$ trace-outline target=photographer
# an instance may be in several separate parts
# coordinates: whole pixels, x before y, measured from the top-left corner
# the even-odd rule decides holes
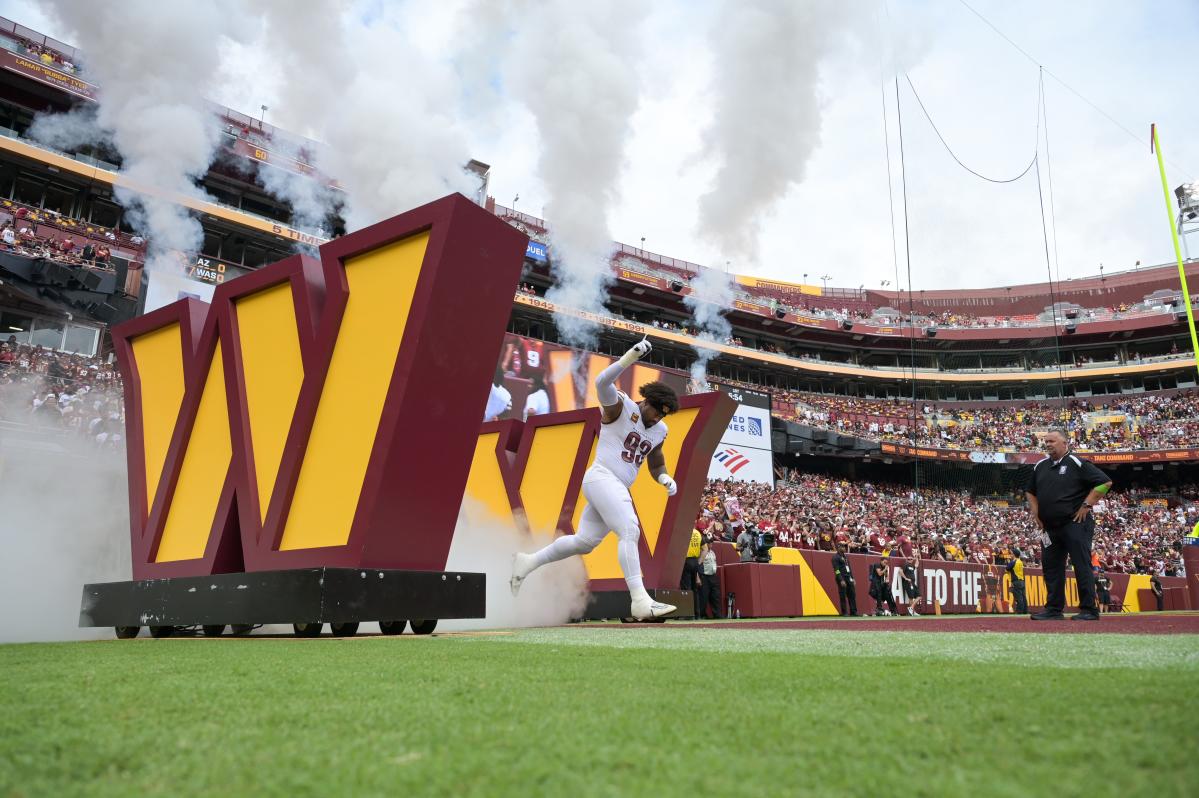
[[[880,561],[871,567],[869,594],[875,601],[875,615],[891,616],[897,614],[897,605],[890,585],[889,556],[883,556]]]
[[[846,548],[845,544],[839,544],[832,560],[832,565],[839,592],[840,615],[858,616],[856,604],[856,586],[846,553]]]
[[[1111,612],[1111,595],[1111,581],[1108,579],[1100,566],[1094,566],[1093,571],[1099,609],[1102,612]]]
[[[908,615],[918,617],[917,608],[920,604],[921,598],[918,582],[918,574],[919,560],[908,559],[901,569],[901,583],[903,595],[908,607]]]

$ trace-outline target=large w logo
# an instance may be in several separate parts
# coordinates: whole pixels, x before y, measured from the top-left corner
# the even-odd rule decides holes
[[[581,475],[593,456],[600,415],[595,408],[538,416],[528,424],[480,425],[525,249],[525,237],[460,196],[453,196],[322,246],[319,261],[296,256],[219,286],[210,305],[184,300],[115,328],[114,342],[125,379],[133,568],[135,579],[320,566],[443,571],[465,489],[493,516],[527,529],[569,532],[578,521]],[[710,456],[736,405],[721,394],[685,398],[663,449],[681,490],[670,500],[646,472],[631,489],[644,529],[643,554],[647,586],[675,586]],[[614,539],[586,558],[594,587],[618,584]]]
[[[320,262],[296,256],[218,287],[211,306],[187,299],[115,328],[114,341],[125,379],[134,578],[317,566],[371,567],[443,570],[486,399],[525,250],[525,237],[457,194],[322,246]]]

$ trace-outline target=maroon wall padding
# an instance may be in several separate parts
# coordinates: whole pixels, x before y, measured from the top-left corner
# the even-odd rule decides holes
[[[722,591],[722,607],[727,609],[729,592],[735,594],[735,610],[739,610],[741,618],[802,616],[800,585],[800,570],[798,566],[755,563],[733,563],[719,568]]]
[[[1184,567],[1187,575],[1185,585],[1188,591],[1190,606],[1199,609],[1199,545],[1184,545],[1182,550]]]
[[[951,614],[975,613],[985,597],[987,567],[980,564],[925,559],[921,562],[918,583],[922,599],[919,612],[926,615],[934,612],[933,601],[940,601],[942,613]],[[857,606],[860,613],[869,614],[875,610],[874,600],[869,596],[869,568],[880,559],[879,555],[849,554],[850,566],[855,578]],[[833,552],[801,549],[803,557],[834,606],[838,606],[838,592],[831,564]],[[739,557],[732,543],[716,542],[713,546],[720,570],[727,608],[727,593],[730,589],[737,594],[737,604],[742,606],[742,617],[770,617],[760,614],[748,616],[737,588],[729,588],[725,577],[729,564],[739,564]],[[1030,611],[1043,607],[1044,589],[1039,579],[1035,581],[1031,577],[1043,577],[1042,569],[1026,567],[1026,593]],[[891,557],[890,574],[894,597],[901,611],[906,611],[907,604],[900,588],[899,571],[906,562],[903,557]],[[1129,574],[1109,573],[1112,599],[1123,601],[1129,585]],[[1186,580],[1181,577],[1162,577],[1161,581],[1167,592],[1187,588]],[[1199,605],[1188,597],[1167,609],[1188,609]],[[1148,603],[1142,601],[1141,608],[1152,609],[1157,605],[1150,594]],[[763,598],[753,605],[754,613],[766,605]],[[1006,570],[1001,567],[993,566],[1001,581]],[[999,596],[1004,601],[1011,601],[1010,594],[1003,590]],[[1073,579],[1073,569],[1067,569],[1067,579]],[[1193,572],[1199,573],[1199,561],[1192,566]],[[742,564],[762,568],[765,564]]]

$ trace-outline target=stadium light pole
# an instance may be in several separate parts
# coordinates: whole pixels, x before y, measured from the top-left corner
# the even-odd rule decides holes
[[[265,114],[267,110],[269,110],[267,106],[263,104],[264,105],[260,105],[261,110],[260,123],[260,130],[264,131],[265,118]]]
[[[641,253],[644,254],[645,250],[645,245],[646,239],[645,235],[640,238],[641,248]]]

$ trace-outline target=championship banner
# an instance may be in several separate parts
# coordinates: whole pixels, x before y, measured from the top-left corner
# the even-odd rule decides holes
[[[98,87],[43,63],[39,59],[21,56],[4,49],[0,49],[0,67],[87,100],[97,101]]]

